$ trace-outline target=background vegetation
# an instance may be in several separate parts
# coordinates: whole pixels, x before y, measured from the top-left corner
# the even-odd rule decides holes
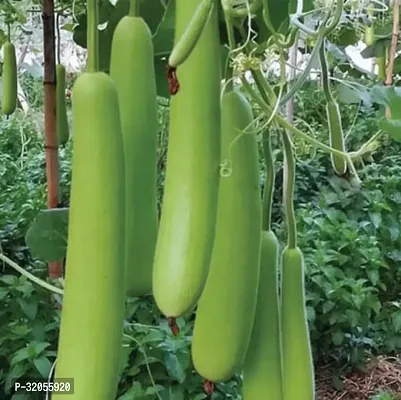
[[[401,175],[401,145],[384,139],[379,150],[361,168],[362,188],[355,188],[349,181],[332,175],[329,158],[319,151],[311,158],[306,156],[311,150],[301,142],[297,143],[297,153],[301,161],[297,173],[296,205],[300,242],[305,254],[307,269],[307,307],[316,364],[320,365],[328,362],[335,365],[338,375],[348,368],[363,368],[368,356],[382,353],[395,355],[401,348],[401,302],[399,298],[401,279],[398,265],[401,259],[400,231]],[[41,83],[25,73],[21,78],[30,98],[37,99],[36,105],[25,117],[19,111],[9,119],[1,118],[0,125],[0,231],[2,251],[37,276],[45,278],[47,273],[46,264],[33,259],[25,244],[25,234],[39,211],[46,207],[46,186],[42,131],[38,122],[41,114]],[[201,380],[193,372],[189,352],[192,318],[180,319],[181,333],[175,338],[150,298],[131,299],[127,313],[125,331],[130,336],[135,329],[135,338],[127,339],[125,361],[119,391],[120,399],[152,399],[155,389],[165,399],[205,399]],[[3,265],[0,278],[0,398],[9,398],[12,380],[22,376],[47,377],[56,354],[60,314],[55,299],[47,292]],[[314,127],[321,140],[326,140],[327,132],[323,97],[314,83],[298,94],[296,114]],[[343,107],[344,130],[351,129],[349,147],[356,147],[372,135],[379,110],[354,106]],[[71,141],[60,151],[61,181],[64,201],[68,201],[70,175]],[[238,378],[217,387],[214,399],[240,399],[239,390],[242,379]],[[167,107],[160,105],[160,176],[163,176],[167,130]],[[276,187],[275,224],[283,240],[284,235],[280,212],[281,182],[279,169]],[[282,156],[279,152],[276,156],[280,163]],[[162,194],[162,178],[158,188]]]

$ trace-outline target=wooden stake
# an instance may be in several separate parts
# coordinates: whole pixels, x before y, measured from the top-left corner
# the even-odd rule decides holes
[[[55,60],[55,29],[54,6],[54,0],[44,0],[42,17],[43,25],[44,63],[44,114],[45,136],[46,171],[47,181],[47,204],[48,208],[57,208],[59,203],[59,176],[58,153],[58,142],[56,128],[56,83]],[[62,262],[58,261],[49,263],[48,268],[50,278],[57,278],[62,276]]]

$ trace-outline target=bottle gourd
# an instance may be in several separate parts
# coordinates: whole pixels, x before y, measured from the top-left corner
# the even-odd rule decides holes
[[[197,309],[193,334],[192,355],[195,368],[201,376],[210,381],[217,382],[229,379],[242,365],[250,340],[255,312],[259,272],[261,233],[261,210],[259,180],[259,163],[256,136],[251,133],[243,133],[244,129],[252,123],[253,118],[251,106],[243,95],[238,91],[229,91],[222,96],[222,161],[216,230],[209,275]]]
[[[87,0],[88,71],[79,76],[74,85],[72,106],[74,134],[71,187],[65,284],[55,378],[74,378],[74,393],[67,396],[72,400],[110,400],[116,397],[121,362],[125,303],[125,270],[124,266],[125,206],[125,171],[123,143],[117,90],[112,77],[98,70],[98,17],[97,0]],[[54,393],[51,400],[64,400],[64,394]]]
[[[170,101],[170,120],[166,176],[162,212],[155,254],[153,277],[153,292],[156,303],[164,315],[174,318],[192,310],[199,298],[205,285],[209,267],[215,232],[219,175],[220,149],[220,84],[221,80],[220,61],[220,47],[218,25],[217,7],[214,8],[208,24],[191,54],[180,67],[180,76],[181,90]],[[176,38],[181,37],[199,2],[195,0],[176,0]]]
[[[293,248],[287,247],[283,250],[282,263],[281,296],[281,312],[283,368],[283,400],[314,400],[315,396],[314,379],[314,372],[305,304],[304,279],[304,260],[302,252],[298,247]]]
[[[150,293],[152,289],[152,282],[153,260],[157,236],[158,224],[157,199],[157,171],[158,119],[156,85],[152,36],[148,26],[142,17],[135,16],[136,9],[131,8],[130,15],[123,17],[119,22],[114,32],[112,44],[110,74],[116,84],[118,92],[123,139],[124,143],[126,191],[126,237],[125,258],[127,289],[128,296],[140,296]]]
[[[279,245],[277,238],[273,232],[271,230],[262,232],[262,240],[259,283],[257,306],[251,340],[244,365],[243,378],[243,400],[282,400],[282,371],[280,317],[278,285]]]
[[[6,42],[3,47],[4,60],[3,61],[2,84],[2,111],[5,115],[9,115],[13,114],[16,109],[17,105],[17,97],[18,87],[17,72],[16,55],[15,46],[10,42]]]

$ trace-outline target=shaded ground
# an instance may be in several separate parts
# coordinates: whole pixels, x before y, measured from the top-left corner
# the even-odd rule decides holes
[[[388,397],[378,398],[381,400],[401,400],[401,357],[381,357],[369,360],[366,372],[353,372],[341,378],[344,386],[344,391],[336,391],[333,387],[333,370],[328,366],[324,366],[319,368],[317,380],[317,400],[369,400],[375,395],[381,392],[392,394],[394,398]]]

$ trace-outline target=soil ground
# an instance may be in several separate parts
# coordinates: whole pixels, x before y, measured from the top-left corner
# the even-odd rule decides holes
[[[337,391],[333,386],[333,369],[329,366],[321,366],[317,372],[317,400],[371,400],[372,397],[382,392],[393,395],[393,397],[382,397],[377,399],[384,400],[401,400],[401,357],[388,357],[381,356],[369,360],[366,367],[366,371],[362,372],[351,372],[340,378],[345,388],[341,391]]]

